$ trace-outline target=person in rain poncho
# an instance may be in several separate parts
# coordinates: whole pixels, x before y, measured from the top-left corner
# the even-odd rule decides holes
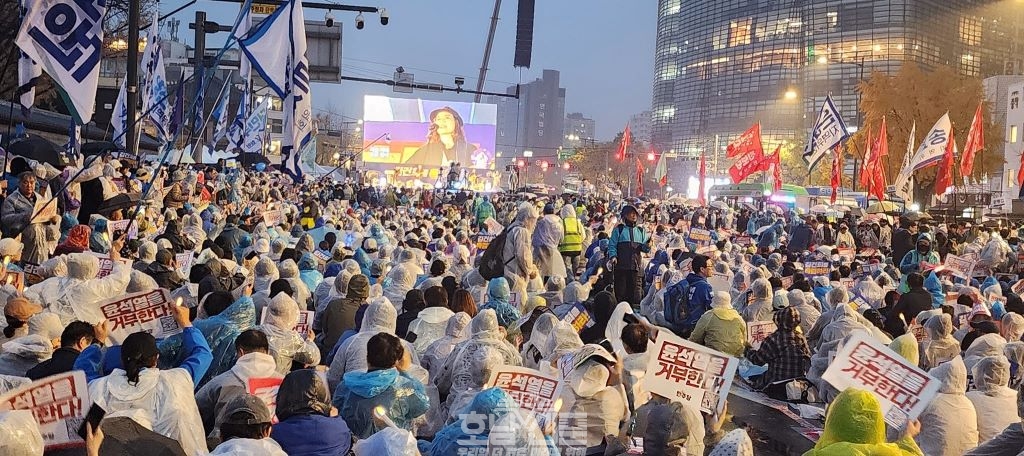
[[[1020,421],[1016,421],[1008,426],[988,441],[979,444],[979,446],[965,453],[965,456],[1017,456],[1024,447],[1024,424]],[[1024,415],[1024,400],[1017,400],[1015,409],[1018,416]],[[1018,388],[1016,391],[1019,399],[1022,393]]]
[[[370,302],[366,309],[359,332],[341,342],[327,372],[328,385],[335,391],[344,374],[353,371],[365,371],[367,367],[367,341],[373,336],[381,332],[395,334],[397,315],[394,306],[385,298],[379,298]],[[412,357],[414,364],[418,364],[418,359],[410,343],[403,340],[403,344]]]
[[[213,359],[204,377],[196,379],[197,387],[201,387],[216,376],[231,369],[237,358],[237,353],[233,342],[242,332],[253,327],[255,323],[255,313],[251,298],[245,297],[234,300],[230,292],[214,292],[207,297],[203,305],[207,317],[195,321],[193,325],[203,336],[213,355]],[[184,336],[175,335],[160,341],[158,345],[161,355],[161,368],[169,368],[179,364],[189,354],[184,345]]]
[[[454,248],[451,263],[449,270],[450,275],[460,280],[465,274],[473,268],[469,248],[463,245],[459,245]]]
[[[975,364],[985,357],[998,355],[1002,354],[1007,342],[999,334],[992,333],[985,334],[977,338],[964,353],[963,357],[963,361],[968,370],[972,370]]]
[[[316,290],[319,285],[324,279],[323,274],[318,270],[319,262],[313,254],[309,252],[302,253],[302,255],[297,265],[300,271],[300,278],[309,291]]]
[[[960,354],[960,344],[952,335],[953,326],[951,317],[947,314],[942,314],[930,317],[924,322],[924,327],[928,337],[921,344],[920,367],[927,371],[943,363],[951,360]]]
[[[459,312],[451,317],[447,323],[445,335],[428,346],[421,357],[421,366],[428,371],[428,382],[425,386],[431,404],[440,404],[437,388],[435,382],[443,369],[445,361],[456,345],[468,338],[468,328],[471,318],[467,313]],[[447,410],[439,406],[432,406],[427,414],[427,426],[419,429],[420,435],[429,436],[444,426],[448,418]]]
[[[89,251],[90,245],[89,246],[92,230],[88,225],[76,225],[70,229],[66,238],[58,245],[54,251],[53,256],[66,255],[74,253],[81,253]],[[155,256],[156,250],[156,244],[149,242],[152,247],[151,253],[147,251],[148,245],[144,244],[139,248],[140,256],[140,261],[152,261]]]
[[[529,340],[524,343],[521,352],[524,367],[538,370],[544,356],[542,350],[546,345],[555,326],[560,321],[554,313],[546,312],[538,316],[533,325]]]
[[[194,397],[194,378],[202,378],[210,364],[211,353],[201,333],[192,326],[188,319],[188,308],[175,307],[173,315],[178,324],[185,329],[183,335],[185,350],[189,355],[179,367],[165,370],[156,368],[159,355],[155,339],[148,333],[140,332],[129,335],[121,346],[120,360],[123,368],[115,368],[110,375],[89,381],[89,395],[93,402],[109,414],[130,409],[141,409],[150,411],[153,418],[153,431],[178,441],[189,456],[199,456],[207,452],[204,429]],[[92,345],[83,352],[75,366],[88,366],[83,360],[95,359],[97,365],[101,355],[99,345]],[[94,378],[95,372],[86,370],[87,378]]]
[[[891,342],[888,347],[907,361],[914,366],[918,366],[919,364],[920,351],[918,342],[913,334],[905,334],[902,336],[898,337]]]
[[[293,298],[302,310],[306,310],[307,306],[312,296],[310,290],[301,279],[299,268],[295,261],[289,259],[280,263],[279,268],[280,278],[288,280],[294,292]]]
[[[97,214],[92,214],[92,231],[90,237],[90,250],[96,253],[104,254],[108,253],[111,247],[110,243],[107,219]]]
[[[548,456],[549,452],[549,442],[539,431],[536,422],[527,418],[508,394],[500,388],[494,387],[485,390],[476,395],[455,421],[439,431],[431,442],[419,441],[419,450],[425,456],[438,456],[462,454],[474,454],[489,447],[489,441],[493,434],[501,433],[505,442],[511,441],[520,443],[515,454],[534,456]],[[514,415],[515,421],[505,420],[510,415]],[[508,426],[502,426],[499,430],[499,423],[508,423]],[[513,431],[516,435],[506,435]],[[521,441],[524,436],[528,441]]]
[[[860,456],[875,455],[910,456],[923,456],[922,450],[913,439],[920,432],[922,425],[915,422],[910,423],[896,442],[886,443],[886,428],[880,404],[873,394],[856,388],[848,388],[837,396],[828,409],[823,432],[812,449],[804,453],[804,456],[845,456],[856,455]]]
[[[1003,337],[1008,341],[1020,341],[1024,335],[1024,317],[1014,312],[1009,312],[1002,316],[1000,330]]]
[[[619,334],[624,350],[622,357],[622,380],[630,410],[634,410],[642,404],[646,403],[650,399],[651,395],[645,385],[646,370],[649,359],[648,349],[650,332],[646,325],[639,323],[631,323],[622,328]]]
[[[416,319],[408,323],[407,340],[411,340],[415,351],[418,355],[422,355],[430,344],[444,336],[449,320],[455,313],[447,307],[447,293],[442,287],[432,287],[425,292],[427,307],[418,313]]]
[[[549,203],[544,208],[544,215],[537,221],[532,237],[533,259],[539,274],[544,280],[552,276],[566,277],[566,270],[564,262],[558,248],[564,237],[563,220],[555,214],[553,204]]]
[[[931,456],[961,455],[978,445],[977,413],[972,403],[965,395],[967,387],[967,369],[962,358],[958,357],[931,370],[928,374],[940,382],[940,388],[937,395],[919,416],[922,432],[915,439],[924,454]]]
[[[115,261],[110,274],[102,278],[95,277],[99,269],[99,260],[90,253],[71,254],[67,260],[68,275],[64,277],[52,277],[25,290],[25,298],[48,305],[47,310],[59,314],[64,325],[76,319],[86,321],[92,324],[98,324],[104,317],[98,306],[100,302],[123,295],[130,279],[130,268]],[[111,256],[119,258],[115,251]],[[119,241],[116,248],[120,248]]]
[[[311,331],[307,334],[300,335],[294,329],[299,319],[299,308],[295,301],[285,293],[280,293],[272,299],[264,321],[254,329],[264,332],[267,336],[270,346],[270,353],[276,360],[278,372],[283,375],[291,371],[294,363],[307,366],[319,364],[321,355],[318,347],[313,341],[313,336]]]
[[[1017,391],[1008,387],[1010,375],[1010,363],[1003,355],[985,357],[975,365],[972,371],[972,376],[975,389],[966,393],[967,398],[971,401],[976,411],[978,420],[977,424],[979,443],[984,443],[999,434],[1002,430],[1015,423],[1019,423],[1022,419],[1017,413]]]
[[[700,317],[694,330],[690,335],[689,340],[712,349],[737,357],[742,357],[747,343],[747,330],[746,323],[740,315],[732,306],[727,292],[719,291],[713,293],[712,309]]]
[[[565,453],[570,448],[577,448],[584,446],[591,449],[601,446],[606,435],[618,433],[619,425],[628,412],[623,387],[621,381],[621,371],[614,357],[603,348],[597,345],[586,345],[581,349],[593,354],[579,363],[568,374],[565,381],[568,391],[563,390],[563,396],[567,396],[571,399],[565,409],[568,417],[568,424],[575,432],[570,440],[564,434],[558,443]],[[582,440],[584,429],[586,437]]]
[[[365,439],[380,429],[373,416],[375,407],[383,407],[387,416],[398,426],[411,431],[413,420],[425,414],[430,404],[422,384],[407,373],[412,365],[411,355],[396,336],[386,333],[377,333],[367,341],[367,371],[346,372],[342,383],[334,394],[332,402],[357,438]]]
[[[5,324],[3,331],[0,335],[0,352],[5,342],[27,335],[28,333],[28,320],[34,315],[44,311],[41,306],[23,297],[15,295],[11,295],[6,301],[6,305],[3,309]]]
[[[227,371],[216,376],[198,390],[194,396],[206,433],[215,435],[220,423],[217,418],[222,417],[224,406],[234,398],[248,392],[248,380],[252,378],[282,378],[281,374],[276,371],[276,363],[273,357],[269,355],[269,343],[265,334],[251,329],[245,331],[234,340],[234,345],[238,359],[234,365]]]
[[[28,371],[40,363],[50,359],[55,349],[54,339],[58,339],[57,346],[59,346],[59,339],[63,328],[58,317],[51,313],[43,312],[34,315],[28,319],[28,334],[6,342],[3,346],[3,351],[0,355],[0,375],[8,375],[22,377],[26,377]]]
[[[504,264],[505,277],[508,281],[510,287],[525,296],[526,284],[530,279],[538,276],[538,270],[534,262],[531,240],[533,231],[538,223],[538,214],[536,208],[531,204],[525,202],[519,205],[513,223],[506,228],[507,232],[506,239],[501,259]]]
[[[415,253],[410,250],[404,250],[401,255],[398,264],[388,272],[383,282],[384,296],[395,305],[398,313],[402,313],[402,304],[408,291],[415,287],[416,280],[420,267],[416,264]]]
[[[814,295],[800,290],[791,290],[787,296],[790,306],[797,310],[801,318],[800,327],[804,334],[809,334],[811,330],[815,325],[817,321],[821,316],[821,312],[808,302],[808,295],[812,296]]]
[[[271,284],[280,278],[279,272],[277,266],[271,259],[264,257],[259,260],[254,268],[254,272],[255,276],[253,282],[252,298],[256,309],[256,316],[262,315],[262,310],[268,305],[271,298],[270,293]]]
[[[366,300],[370,293],[369,279],[361,274],[357,274],[343,284],[346,288],[344,297],[333,299],[322,312],[317,314],[314,319],[314,328],[319,329],[318,341],[322,355],[326,355],[336,346],[342,335],[347,331],[356,328],[356,315],[360,307],[366,304]]]
[[[852,308],[850,304],[838,304],[832,311],[827,313],[828,319],[820,331],[820,337],[816,342],[818,348],[830,342],[842,339],[857,330],[862,330],[870,333],[871,331],[866,324],[858,318],[859,314]],[[823,320],[826,315],[823,315],[819,322]],[[814,334],[813,328],[811,334],[812,338]]]
[[[20,174],[18,188],[10,192],[0,207],[0,220],[5,237],[20,237],[24,246],[23,261],[39,264],[48,259],[51,248],[50,244],[56,242],[60,237],[59,224],[62,218],[58,215],[54,215],[49,219],[40,221],[36,209],[36,204],[46,201],[44,196],[36,192],[36,176],[30,171],[25,171]]]
[[[1024,365],[1024,342],[1008,342],[1004,347],[1003,355],[1009,360],[1012,366],[1019,366]],[[1021,379],[1024,379],[1024,369],[1012,369],[1009,384],[1010,388],[1016,388],[1023,383]]]
[[[291,372],[285,377],[277,392],[277,404],[276,413],[279,423],[274,425],[270,437],[279,443],[284,451],[291,456],[309,456],[346,455],[351,445],[351,433],[344,419],[339,416],[332,416],[331,398],[325,382],[313,369],[303,369]]]
[[[794,308],[786,307],[775,312],[773,317],[777,330],[766,338],[757,350],[747,349],[745,356],[748,360],[757,365],[768,365],[767,373],[752,379],[753,386],[760,390],[773,383],[805,376],[810,366],[810,353],[805,337],[797,331],[799,324],[799,313]]]
[[[483,310],[490,309],[494,311],[497,317],[499,325],[507,329],[517,321],[521,316],[518,306],[510,303],[511,293],[508,281],[502,277],[489,280],[487,288],[487,301],[478,309]]]
[[[37,421],[30,410],[12,410],[0,412],[0,435],[9,436],[0,442],[0,455],[5,456],[44,455],[44,442]]]
[[[762,278],[753,281],[751,285],[750,302],[743,308],[741,312],[743,319],[747,322],[767,321],[771,317],[772,311],[772,287],[767,279]]]
[[[220,434],[225,440],[210,453],[211,456],[226,455],[236,456],[245,455],[287,456],[278,443],[271,438],[273,415],[261,398],[245,393],[236,397],[225,406],[221,424],[219,428]]]

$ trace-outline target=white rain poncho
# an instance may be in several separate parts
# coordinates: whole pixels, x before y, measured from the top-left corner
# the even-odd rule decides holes
[[[234,438],[218,445],[210,454],[211,456],[288,456],[277,442],[270,438],[255,439],[243,438]]]
[[[254,269],[255,276],[252,297],[255,308],[255,314],[258,320],[261,318],[263,309],[270,304],[270,287],[273,281],[278,280],[280,277],[278,269],[275,263],[267,258],[262,258],[256,265]]]
[[[417,276],[413,268],[407,262],[401,262],[388,273],[383,282],[383,290],[384,296],[395,306],[398,313],[402,313],[402,304],[408,291],[414,288]]]
[[[445,330],[445,335],[428,346],[421,357],[421,364],[430,374],[431,383],[438,376],[443,368],[443,364],[456,345],[466,340],[469,336],[468,329],[471,318],[464,312],[459,312],[448,319]]]
[[[415,438],[412,433],[406,430],[393,427],[387,427],[373,434],[369,438],[357,441],[353,447],[354,456],[403,456],[419,454],[417,448],[417,443]]]
[[[920,367],[926,371],[956,357],[960,354],[960,344],[952,335],[953,326],[951,317],[947,313],[928,318],[923,324],[928,337],[920,343],[921,350]]]
[[[345,373],[355,371],[367,371],[367,343],[371,337],[381,332],[395,334],[397,323],[397,313],[394,306],[385,298],[379,298],[371,301],[365,311],[359,332],[345,340],[339,347],[327,373],[328,384],[333,392],[336,388]],[[411,344],[403,340],[404,348],[410,352],[414,364],[419,365],[419,360]]]
[[[123,295],[130,279],[130,269],[116,261],[110,274],[102,278],[95,278],[99,268],[98,258],[88,253],[70,254],[67,261],[68,277],[53,277],[25,290],[25,297],[34,302],[42,303],[46,309],[59,315],[64,326],[75,320],[80,320],[95,324],[99,323],[105,318],[97,305],[102,301]]]
[[[531,272],[537,271],[534,261],[531,245],[532,233],[537,223],[538,215],[536,207],[529,203],[524,202],[518,207],[514,222],[507,227],[506,241],[502,254],[502,261],[506,262],[504,270],[504,275],[513,291],[525,294],[526,288],[526,282]]]
[[[299,308],[295,301],[285,293],[280,293],[272,299],[266,314],[266,320],[254,328],[264,333],[267,337],[270,347],[270,354],[275,358],[278,372],[284,375],[291,371],[293,362],[306,365],[317,365],[320,360],[320,351],[314,342],[306,339],[305,335],[298,334],[293,328],[297,325],[299,317]]]
[[[126,293],[130,294],[150,291],[158,289],[159,287],[154,278],[141,271],[132,269],[130,272],[130,278],[127,286],[126,287]]]
[[[542,372],[549,375],[561,375],[557,367],[557,362],[563,355],[574,352],[584,345],[578,333],[573,326],[565,322],[559,321],[555,325],[548,338],[546,346],[542,350],[543,360],[540,364],[539,369]]]
[[[604,337],[611,342],[613,349],[613,353],[621,360],[626,354],[621,338],[622,331],[627,324],[624,318],[627,314],[632,315],[634,313],[629,303],[625,302],[620,302],[613,310],[610,318],[606,326]]]
[[[1007,342],[1003,337],[998,334],[984,334],[976,339],[964,353],[963,361],[968,370],[972,370],[975,364],[985,357],[1001,355]]]
[[[280,263],[278,270],[281,279],[287,279],[294,293],[295,300],[303,310],[311,297],[311,292],[303,281],[301,280],[300,273],[297,263],[290,258]]]
[[[550,277],[554,276],[565,277],[566,273],[565,265],[558,247],[564,236],[562,219],[558,216],[553,214],[547,214],[539,219],[533,232],[532,239],[533,258],[540,277]]]
[[[1020,366],[1024,365],[1024,342],[1010,342],[1005,345],[1003,354],[1010,362]],[[1012,388],[1016,388],[1021,384],[1024,379],[1024,369],[1018,368],[1010,380],[1009,385]]]
[[[137,383],[130,383],[124,370],[117,368],[109,375],[89,382],[89,394],[94,403],[110,414],[130,409],[142,409],[150,412],[153,419],[153,431],[179,442],[186,455],[197,456],[206,454],[207,448],[202,422],[194,396],[194,386],[190,372],[181,368],[162,370],[154,368],[145,368],[141,370]]]
[[[539,365],[543,359],[542,350],[546,345],[554,326],[560,321],[555,315],[549,312],[545,312],[535,319],[530,337],[523,345],[521,352],[524,367],[535,369],[539,369]]]
[[[3,346],[3,351],[0,355],[0,375],[6,375],[24,377],[27,371],[43,361],[49,360],[53,352],[52,341],[45,336],[37,334],[30,334],[6,342]]]
[[[1008,426],[1022,421],[1017,412],[1017,391],[1006,386],[1010,378],[1010,365],[1006,357],[1000,355],[982,358],[973,368],[972,373],[975,390],[967,392],[966,396],[973,404],[977,415],[978,423],[979,443],[983,443],[997,435]]]
[[[645,317],[654,324],[660,326],[667,326],[668,324],[664,317],[664,297],[669,287],[684,279],[684,275],[679,270],[667,270],[662,275],[662,288],[655,291],[653,286],[646,297],[642,299],[640,305],[640,314]]]
[[[454,314],[451,310],[446,307],[429,307],[419,312],[416,319],[409,324],[408,331],[417,335],[413,345],[417,354],[422,355],[430,344],[444,336],[446,331],[447,322]]]
[[[4,375],[0,374],[0,395],[1,395],[25,385],[30,384],[33,380],[22,376]]]
[[[1022,336],[1024,336],[1024,316],[1013,312],[1007,312],[1001,320],[1001,335],[1008,341],[1021,341]]]
[[[42,456],[44,452],[44,443],[38,424],[31,411],[26,410],[0,411],[0,435],[5,436],[0,441],[0,456]]]
[[[807,295],[811,293],[806,293],[800,290],[793,290],[788,292],[788,299],[789,305],[797,310],[800,316],[800,327],[804,335],[808,334],[822,314],[812,305],[807,302]]]
[[[829,402],[836,397],[839,393],[831,384],[823,380],[822,376],[830,365],[831,359],[831,353],[836,353],[840,351],[844,344],[848,342],[852,335],[841,339],[822,344],[818,350],[813,352],[806,378],[816,386],[818,390],[819,396],[824,402]],[[857,330],[853,333],[860,332],[867,334],[862,330]]]
[[[768,280],[762,278],[754,281],[751,285],[750,303],[744,308],[740,312],[746,322],[771,321],[773,308],[772,303],[771,286]]]
[[[921,432],[915,439],[923,453],[930,456],[959,456],[978,445],[977,415],[973,405],[964,393],[967,387],[967,370],[962,359],[958,357],[931,370],[928,374],[940,382],[939,393],[919,417]]]
[[[586,447],[593,447],[601,444],[606,435],[618,435],[619,423],[626,418],[628,412],[622,384],[607,385],[610,375],[608,368],[592,358],[573,369],[568,375],[564,387],[572,394],[571,404],[564,409],[569,417],[569,425],[574,427],[574,433],[581,437],[584,428],[586,433]],[[564,442],[560,442],[559,446],[564,448]]]
[[[877,309],[883,305],[884,293],[883,289],[873,280],[865,278],[857,282],[854,287],[853,292],[863,297],[872,308]]]
[[[837,305],[834,310],[830,312],[830,320],[824,327],[821,332],[821,336],[818,342],[818,346],[823,346],[828,343],[834,341],[839,340],[850,335],[855,331],[860,330],[870,333],[872,331],[857,318],[859,314],[848,305]]]
[[[449,269],[449,273],[458,280],[462,278],[464,274],[473,269],[470,253],[469,249],[464,245],[459,245],[454,248],[451,263]]]

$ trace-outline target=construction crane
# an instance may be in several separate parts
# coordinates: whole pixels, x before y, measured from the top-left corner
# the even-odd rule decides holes
[[[478,77],[477,88],[476,87],[477,94],[474,101],[478,103],[481,101],[481,97],[488,69],[489,61],[490,56],[495,34],[498,21],[498,16],[501,4],[501,0],[495,0],[489,31],[484,51],[482,63]]]

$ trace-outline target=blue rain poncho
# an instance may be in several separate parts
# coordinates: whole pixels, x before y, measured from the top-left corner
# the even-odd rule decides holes
[[[487,301],[479,310],[494,309],[500,326],[508,328],[514,324],[521,316],[519,309],[511,305],[509,299],[511,295],[509,284],[505,278],[499,277],[489,281],[487,290],[488,294]]]
[[[430,405],[423,384],[408,375],[393,368],[367,372],[353,371],[345,374],[342,383],[335,393],[332,402],[348,425],[353,435],[360,439],[365,439],[381,429],[373,418],[373,410],[380,405],[386,409],[387,416],[399,427],[411,431],[413,420],[425,414]]]
[[[319,262],[312,253],[307,252],[303,253],[298,263],[299,273],[300,278],[310,291],[315,290],[323,280],[324,276],[318,269]]]
[[[497,442],[515,446],[518,454],[536,456],[558,453],[548,439],[544,437],[536,423],[523,415],[508,393],[496,387],[479,392],[462,412],[458,420],[448,425],[436,434],[432,442],[420,441],[419,450],[425,456],[440,456],[462,454],[473,454],[481,449],[494,448],[498,447]]]
[[[237,358],[237,352],[234,345],[235,339],[244,331],[253,327],[255,323],[255,308],[251,297],[241,297],[219,314],[215,316],[194,321],[192,325],[202,333],[213,354],[213,360],[207,372],[197,384],[196,389],[200,388],[214,377],[229,370],[234,364]],[[159,361],[161,369],[167,369],[180,365],[182,359],[189,354],[182,349],[182,342],[181,335],[175,335],[162,340],[158,345],[160,353]]]

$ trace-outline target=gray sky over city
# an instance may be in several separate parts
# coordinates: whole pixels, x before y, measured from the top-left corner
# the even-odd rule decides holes
[[[512,67],[518,0],[503,0],[485,90],[503,93],[507,86],[536,79],[544,68],[561,71],[561,84],[566,90],[566,112],[581,112],[597,121],[597,139],[610,139],[624,127],[631,115],[650,108],[657,15],[657,0],[537,0],[536,6],[532,68],[520,70]],[[466,78],[465,88],[475,88],[493,7],[492,0],[375,0],[344,3],[388,8],[390,24],[382,27],[376,14],[365,14],[366,24],[364,30],[355,30],[355,13],[334,12],[335,19],[343,25],[342,73],[346,75],[390,79],[395,68],[400,65],[415,75],[417,82],[439,83],[452,87],[456,75]],[[394,94],[389,86],[346,81],[341,84],[313,84],[314,107],[320,109],[328,107],[348,117],[361,117],[363,94],[472,101],[472,94],[453,95],[419,91],[412,94]],[[191,44],[192,31],[187,28],[197,10],[207,11],[209,20],[229,25],[237,13],[237,7],[231,4],[203,0],[175,16],[182,21],[178,36]],[[324,11],[306,8],[306,20],[323,20]],[[212,34],[208,39],[208,47],[224,41]],[[179,5],[165,2],[161,9],[168,11]]]

